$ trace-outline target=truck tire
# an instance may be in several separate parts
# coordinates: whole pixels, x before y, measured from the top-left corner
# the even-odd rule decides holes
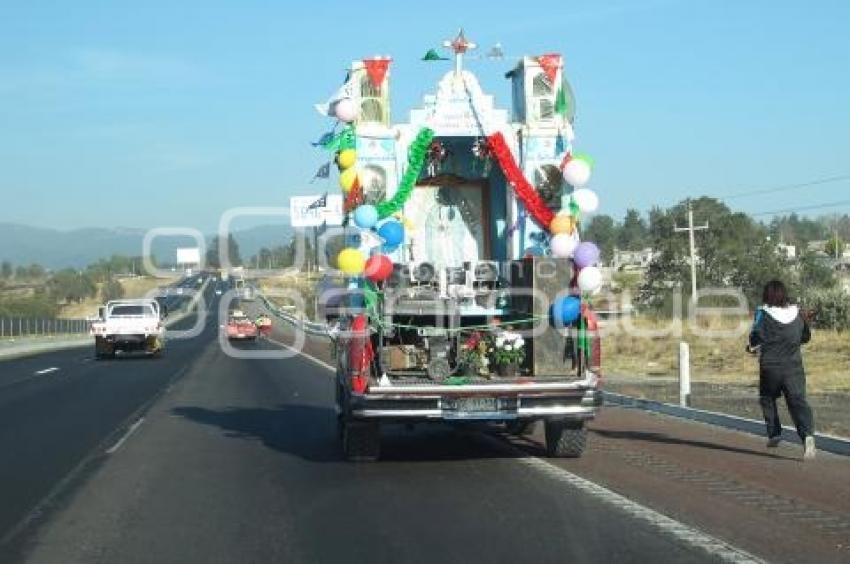
[[[569,421],[547,420],[545,423],[545,433],[547,456],[554,458],[576,458],[581,457],[586,445],[587,432],[583,421]]]
[[[378,459],[380,452],[380,432],[379,425],[375,422],[343,420],[342,425],[342,442],[343,452],[346,460],[353,462],[372,462]]]
[[[101,360],[109,358],[115,358],[115,353],[114,346],[107,342],[101,337],[95,337],[95,360]]]

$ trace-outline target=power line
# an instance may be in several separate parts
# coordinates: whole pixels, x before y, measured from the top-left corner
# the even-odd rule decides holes
[[[748,215],[755,216],[774,215],[779,214],[821,209],[850,205],[850,200],[841,200],[841,201],[803,206],[796,206],[791,208],[762,212],[752,213]]]
[[[758,189],[729,195],[725,196],[721,196],[721,199],[726,200],[785,191],[841,181],[850,180],[850,174],[841,174],[843,175],[832,176],[805,182]]]

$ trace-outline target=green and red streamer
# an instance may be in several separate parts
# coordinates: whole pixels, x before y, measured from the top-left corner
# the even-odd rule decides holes
[[[487,137],[491,150],[502,170],[510,186],[512,186],[516,195],[531,217],[543,228],[547,230],[555,214],[546,204],[532,185],[525,177],[515,160],[502,134],[498,132]]]

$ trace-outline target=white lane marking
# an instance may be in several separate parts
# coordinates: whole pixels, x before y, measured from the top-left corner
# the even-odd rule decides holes
[[[703,549],[710,555],[725,562],[744,563],[763,563],[763,560],[743,550],[631,500],[604,487],[570,472],[543,459],[532,457],[510,444],[490,436],[485,435],[486,440],[491,441],[499,448],[512,450],[521,455],[515,460],[597,498],[623,511],[636,518],[647,522],[685,544]],[[268,337],[269,341],[297,352],[321,366],[335,372],[334,367],[310,355]]]
[[[512,450],[523,455],[514,460],[542,472],[547,475],[595,497],[623,511],[636,518],[647,522],[663,532],[670,535],[685,544],[702,549],[712,556],[725,562],[744,563],[763,563],[763,560],[743,550],[631,500],[604,487],[570,472],[545,460],[529,456],[519,449],[499,439],[485,435],[486,439],[496,444],[499,448]],[[302,351],[298,351],[287,344],[268,338],[269,341],[296,352],[330,371],[336,372],[334,367]]]
[[[60,369],[57,367],[50,367],[45,369],[37,371],[33,374],[38,375],[42,375],[57,371]]]
[[[266,340],[273,343],[283,347],[291,351],[295,352],[304,357],[312,361],[322,367],[332,372],[336,372],[336,368],[325,362],[309,354],[299,350],[293,347],[282,342],[276,340],[270,337],[267,337]]]
[[[111,454],[115,453],[136,430],[144,421],[144,416],[131,425],[127,431],[113,446],[106,450],[106,454]]]
[[[613,506],[635,518],[646,522],[663,532],[690,546],[700,548],[713,557],[725,562],[744,563],[764,563],[762,559],[708,534],[646,507],[604,487],[570,472],[543,459],[527,456],[516,457],[515,461],[537,470],[554,479],[570,486]],[[491,441],[497,447],[514,451],[518,454],[525,454],[521,450],[496,438],[485,435],[486,440]]]

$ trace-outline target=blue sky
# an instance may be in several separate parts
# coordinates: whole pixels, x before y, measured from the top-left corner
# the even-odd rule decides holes
[[[233,206],[287,205],[289,195],[324,189],[308,181],[325,156],[308,144],[331,125],[311,108],[335,90],[349,61],[378,54],[392,55],[393,117],[400,122],[449,67],[419,62],[425,51],[465,27],[468,36],[485,47],[499,41],[510,58],[501,62],[474,62],[469,65],[502,108],[509,105],[509,86],[503,77],[517,55],[559,51],[565,56],[566,70],[577,96],[576,148],[595,157],[593,186],[601,195],[602,211],[620,216],[626,208],[671,204],[688,195],[725,195],[850,173],[850,74],[849,3],[840,0],[804,2],[753,0],[632,1],[442,2],[274,2],[206,0],[202,2],[80,2],[6,2],[0,26],[0,220],[55,227],[187,225],[210,231],[224,210]],[[767,211],[850,199],[850,180],[729,201],[747,211]],[[813,211],[850,211],[849,207]]]

